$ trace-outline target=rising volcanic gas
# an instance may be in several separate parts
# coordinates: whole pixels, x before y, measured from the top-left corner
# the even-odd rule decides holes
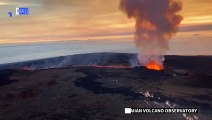
[[[183,18],[182,16],[177,14],[182,8],[182,4],[180,0],[121,0],[120,3],[120,9],[125,13],[126,13],[129,18],[133,18],[136,20],[135,29],[136,27],[135,36],[135,43],[139,51],[138,54],[138,59],[141,66],[145,66],[149,69],[153,69],[158,70],[164,69],[163,64],[164,60],[165,60],[164,56],[169,48],[168,41],[172,36],[172,35],[176,33],[179,25],[181,22]]]

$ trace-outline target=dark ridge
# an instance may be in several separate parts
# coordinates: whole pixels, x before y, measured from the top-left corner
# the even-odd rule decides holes
[[[144,78],[145,76],[149,78],[156,78],[154,77],[159,78],[164,76],[168,77],[169,75],[170,74],[166,72],[168,71],[162,70],[157,71],[159,70],[151,70],[144,67],[135,67],[133,68],[132,69],[133,73],[141,74]]]
[[[167,66],[177,69],[181,69],[192,70],[197,72],[207,74],[211,74],[212,76],[212,56],[166,56],[166,59],[164,64],[166,68],[166,66]]]
[[[0,70],[0,87],[4,86],[5,85],[10,84],[14,82],[17,82],[17,80],[11,80],[10,78],[13,74],[14,72],[15,74],[16,70],[12,70],[8,69],[9,70]]]
[[[196,74],[192,76],[191,77],[188,82],[188,80],[185,80],[187,81],[185,85],[192,87],[203,88],[212,88],[212,76],[201,74]]]
[[[36,60],[13,63],[5,64],[0,65],[0,69],[18,69],[22,67],[26,67],[30,69],[38,69],[57,68],[61,68],[70,66],[75,65],[122,65],[131,66],[131,64],[135,64],[136,67],[138,63],[137,61],[136,54],[120,53],[90,53],[86,54],[80,54],[65,56],[63,56],[51,58]]]
[[[58,68],[62,68],[69,67],[75,65],[100,65],[104,66],[115,65],[120,65],[134,67],[139,66],[136,54],[128,53],[90,53],[86,54],[80,54],[65,56],[51,58],[36,60],[21,62],[5,64],[0,65],[0,70],[5,69],[17,69],[24,68],[34,70],[41,69]],[[212,75],[212,56],[175,56],[171,55],[173,56],[165,56],[166,60],[164,64],[165,68],[166,71],[170,71],[172,69],[178,69],[191,70],[198,73]]]

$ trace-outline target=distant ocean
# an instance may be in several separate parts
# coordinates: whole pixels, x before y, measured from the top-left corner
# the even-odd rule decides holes
[[[115,52],[122,53],[135,53],[136,51],[132,42],[128,41],[112,41],[94,40],[91,40],[87,41],[75,41],[61,42],[41,43],[37,43],[17,44],[1,44],[0,47],[0,64],[11,63],[38,59],[55,57],[62,56],[77,54],[87,53],[102,52],[112,52],[117,53]]]

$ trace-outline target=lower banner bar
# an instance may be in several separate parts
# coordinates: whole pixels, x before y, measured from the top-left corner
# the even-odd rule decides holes
[[[198,113],[198,109],[196,108],[125,108],[125,114],[141,113],[146,114],[158,113],[162,114],[160,113],[171,114],[181,114],[183,113],[194,114]]]

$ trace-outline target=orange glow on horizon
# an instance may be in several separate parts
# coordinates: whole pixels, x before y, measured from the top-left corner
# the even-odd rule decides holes
[[[4,1],[0,2],[0,6],[4,7],[1,12],[6,13],[10,10],[14,10],[14,6],[26,6],[33,7],[30,12],[30,15],[22,17],[20,16],[13,16],[12,18],[8,17],[8,14],[3,14],[0,17],[0,23],[1,27],[0,34],[0,44],[30,43],[51,42],[59,41],[80,40],[87,40],[100,39],[102,40],[129,39],[133,38],[131,34],[124,34],[126,33],[134,31],[134,19],[129,19],[118,9],[119,1],[121,0],[108,0],[103,6],[102,1],[104,0],[91,0],[87,1],[79,0],[73,0],[69,1],[65,0],[57,1],[59,0],[52,0],[55,2],[43,2],[47,0],[39,0],[34,2],[30,1],[21,2],[23,1]],[[187,27],[194,26],[203,25],[209,28],[212,24],[212,15],[211,0],[205,0],[204,2],[200,2],[197,0],[183,0],[183,9],[180,14],[184,15],[184,18],[180,27],[189,26]],[[143,27],[155,30],[155,27],[148,23]],[[205,7],[198,7],[203,6]],[[122,34],[115,34],[120,33]],[[193,30],[189,29],[191,31]]]

